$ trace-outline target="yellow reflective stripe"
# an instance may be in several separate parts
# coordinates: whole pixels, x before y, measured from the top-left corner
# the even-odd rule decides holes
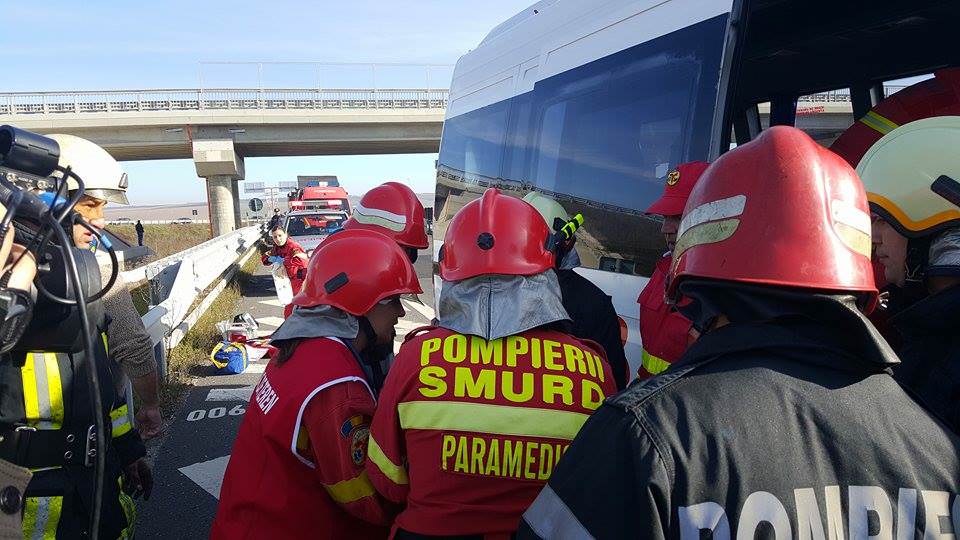
[[[643,349],[642,352],[642,365],[646,371],[652,375],[656,375],[664,371],[670,367],[670,363],[648,352],[647,350]]]
[[[123,491],[122,477],[118,477],[119,493],[119,500],[125,516],[127,525],[121,532],[120,540],[132,539],[134,536],[134,527],[136,516],[136,509],[133,499]]]
[[[340,504],[347,504],[372,495],[374,494],[374,489],[368,478],[366,471],[362,471],[360,475],[351,479],[345,480],[332,485],[322,484],[334,501]]]
[[[310,443],[308,431],[301,425],[298,429],[297,439],[296,444],[296,448],[301,451],[306,451],[310,447]]]
[[[46,526],[45,525],[43,538],[55,539],[58,526],[62,510],[62,497],[50,497],[49,510]]]
[[[52,420],[54,428],[58,429],[62,426],[64,419],[64,410],[62,382],[60,377],[59,364],[55,353],[44,353],[44,360],[46,372],[47,388],[47,393],[50,404],[50,416]]]
[[[409,483],[407,472],[404,467],[394,464],[386,455],[371,434],[369,438],[367,456],[368,460],[374,464],[394,483],[400,485]]]
[[[862,123],[884,135],[900,126],[896,123],[871,110],[864,117],[860,119]]]
[[[539,437],[572,440],[589,416],[580,412],[474,403],[442,401],[412,401],[398,404],[398,413],[402,429],[423,429],[457,431],[531,437]]]
[[[124,435],[132,430],[132,426],[129,420],[127,404],[125,404],[111,411],[110,416],[112,424],[112,433],[114,438]]]
[[[62,496],[52,497],[30,497],[26,499],[25,504],[23,523],[23,533],[25,539],[38,540],[54,540],[62,511]]]
[[[101,332],[101,337],[104,348],[104,350],[105,354],[109,355],[109,349],[108,344],[107,335],[105,332]]]
[[[39,407],[39,398],[37,394],[37,387],[35,373],[35,357],[40,354],[42,363],[42,353],[27,353],[24,365],[21,369],[22,384],[24,400],[25,419],[28,424],[35,425],[38,421],[40,416]]]
[[[64,417],[63,394],[59,368],[56,354],[48,352],[32,352],[27,354],[24,365],[21,369],[21,378],[24,400],[24,410],[26,422],[41,429],[58,429],[62,427]]]

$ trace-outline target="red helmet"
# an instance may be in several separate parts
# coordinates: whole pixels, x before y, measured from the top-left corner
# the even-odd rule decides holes
[[[425,227],[425,214],[423,206],[412,189],[405,185],[395,182],[387,182],[368,191],[353,209],[353,216],[344,224],[343,229],[366,229],[378,231],[391,237],[399,244],[418,249],[430,247]]]
[[[534,207],[518,198],[502,194],[496,188],[488,188],[482,197],[467,204],[454,216],[445,234],[444,243],[439,256],[440,276],[447,281],[457,281],[485,274],[532,275],[542,273],[554,266],[554,255],[548,245],[551,233],[542,217]]]
[[[672,170],[667,176],[663,195],[648,208],[645,213],[650,214],[668,216],[681,216],[687,200],[693,188],[703,173],[708,168],[709,163],[702,161],[695,161],[678,165],[676,169]]]
[[[293,298],[292,303],[298,306],[330,305],[357,316],[365,314],[383,299],[400,294],[413,294],[422,292],[416,273],[405,253],[392,239],[378,232],[366,230],[351,230],[332,235],[317,247],[310,261],[301,291]]]
[[[756,140],[730,151],[709,167],[690,195],[678,232],[678,238],[668,279],[667,297],[677,299],[679,285],[686,277],[700,277],[739,282],[830,291],[862,293],[868,301],[867,310],[873,310],[877,297],[871,261],[871,224],[868,203],[863,186],[853,169],[840,157],[819,145],[803,132],[793,127],[775,126],[762,133]]]

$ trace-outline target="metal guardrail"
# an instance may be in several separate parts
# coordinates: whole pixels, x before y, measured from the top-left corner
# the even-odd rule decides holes
[[[141,317],[151,340],[160,375],[166,376],[166,352],[176,346],[195,321],[197,317],[188,317],[188,310],[205,290],[218,280],[236,263],[250,256],[261,234],[260,226],[251,226],[226,234],[184,251],[142,267],[121,273],[125,280],[131,284],[147,279],[151,282],[152,296],[164,298]],[[208,305],[215,293],[211,291],[204,303]]]
[[[448,103],[449,91],[440,89],[170,89],[166,90],[139,90],[60,92],[0,93],[0,115],[38,115],[215,110],[308,110],[319,109],[342,110],[371,109],[444,109]]]

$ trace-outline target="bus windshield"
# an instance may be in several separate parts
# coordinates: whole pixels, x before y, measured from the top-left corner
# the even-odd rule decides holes
[[[583,267],[649,276],[665,249],[659,222],[643,213],[662,192],[668,171],[686,161],[706,159],[716,97],[722,47],[727,15],[720,15],[537,82],[532,91],[446,120],[439,162],[437,193],[437,236],[442,237],[446,223],[456,210],[491,185],[514,191],[520,196],[532,189],[557,199],[571,215],[580,212],[587,218],[577,245]]]

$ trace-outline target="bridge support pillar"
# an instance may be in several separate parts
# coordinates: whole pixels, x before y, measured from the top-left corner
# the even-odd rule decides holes
[[[240,215],[238,182],[244,178],[244,162],[242,156],[236,152],[233,141],[229,139],[193,141],[193,156],[198,176],[207,180],[208,204],[211,226],[212,236],[220,236],[240,227]]]
[[[235,178],[232,180],[232,184],[231,188],[232,192],[233,209],[234,215],[234,225],[236,229],[242,228],[242,208],[240,204],[239,189],[239,180]]]

